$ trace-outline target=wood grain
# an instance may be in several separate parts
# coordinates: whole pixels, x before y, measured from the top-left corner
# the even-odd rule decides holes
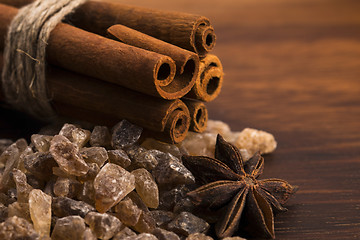
[[[360,44],[360,2],[356,0],[272,0],[262,1],[244,0],[238,1],[228,0],[168,1],[122,0],[123,3],[201,14],[207,16],[213,24],[217,35],[217,43],[214,53],[218,55],[222,61],[225,73],[223,89],[219,97],[213,102],[207,104],[211,119],[219,119],[229,123],[233,130],[240,130],[245,127],[252,127],[272,132],[278,141],[278,148],[276,152],[266,157],[264,178],[273,177],[283,178],[300,187],[299,191],[287,204],[289,211],[276,216],[275,226],[277,239],[359,239],[360,235]],[[1,114],[1,121],[9,125],[9,120]]]

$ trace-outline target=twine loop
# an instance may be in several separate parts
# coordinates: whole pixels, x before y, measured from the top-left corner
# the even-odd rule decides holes
[[[36,1],[20,9],[18,13],[11,23],[6,37],[4,51],[4,62],[2,76],[2,86],[6,102],[21,111],[26,112],[35,117],[44,120],[49,120],[56,116],[55,112],[51,104],[51,98],[47,92],[45,73],[46,62],[45,61],[47,43],[51,32],[64,17],[75,10],[79,5],[83,4],[86,0],[36,0]]]

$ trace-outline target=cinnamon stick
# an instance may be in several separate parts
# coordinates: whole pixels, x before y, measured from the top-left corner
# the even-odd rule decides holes
[[[190,117],[189,112],[185,104],[180,100],[166,100],[146,95],[109,83],[55,67],[49,66],[47,73],[47,79],[49,92],[49,96],[53,101],[54,106],[60,115],[64,115],[89,121],[101,124],[113,125],[121,119],[126,119],[133,123],[143,127],[154,133],[154,137],[172,143],[177,143],[182,141],[186,136],[190,123]],[[3,58],[1,54],[0,61],[0,71],[2,68]]]
[[[26,5],[34,1],[35,0],[28,1],[30,0],[2,0],[0,1],[3,5],[4,4],[11,6],[16,7],[18,8]]]
[[[149,95],[160,97],[167,99],[176,99],[181,97],[187,92],[183,90],[184,85],[187,89],[189,80],[181,77],[174,82],[175,70],[176,66],[173,60],[169,57],[153,52],[131,46],[91,33],[85,31],[67,24],[59,23],[51,33],[47,49],[47,60],[52,64],[92,77],[117,84]],[[8,26],[18,10],[12,7],[0,4],[0,37],[4,38],[7,31],[6,26]]]
[[[199,56],[203,57],[215,47],[216,38],[213,27],[210,25],[210,21],[205,17],[197,15],[169,11],[165,11],[121,4],[117,2],[91,0],[80,6],[70,18],[71,23],[88,31],[96,33],[105,36],[107,28],[116,24],[121,24],[129,27],[162,40],[173,44],[185,49],[196,52]],[[17,7],[20,3],[25,4],[33,2],[35,0],[14,0]],[[1,0],[0,2],[9,2],[9,0]]]
[[[196,100],[188,99],[182,99],[188,108],[190,113],[190,126],[189,130],[195,132],[204,132],[207,126],[208,116],[208,112],[206,107],[204,103]]]
[[[199,65],[199,60],[198,56],[194,53],[181,48],[137,31],[127,27],[123,25],[118,24],[110,27],[107,31],[109,36],[123,43],[144,49],[162,54],[171,57],[175,61],[176,67],[175,82],[183,84],[188,83],[180,88],[185,92],[189,92],[193,85],[198,75]]]
[[[217,56],[210,54],[205,57],[206,58],[201,59],[200,63],[198,79],[196,80],[194,85],[190,92],[184,97],[191,98],[207,102],[214,100],[220,93],[223,81],[223,68],[221,63]]]
[[[214,31],[208,19],[202,16],[191,14],[168,11],[163,11],[159,10],[121,4],[117,2],[100,1],[92,0],[87,2],[77,9],[70,19],[75,25],[92,32],[100,34],[106,34],[106,29],[115,24],[121,24],[180,47],[195,52],[201,56],[205,56],[214,47],[216,39]]]

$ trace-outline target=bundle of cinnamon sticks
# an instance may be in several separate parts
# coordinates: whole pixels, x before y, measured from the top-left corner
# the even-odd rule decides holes
[[[182,141],[189,130],[200,132],[206,128],[207,110],[203,102],[210,101],[217,97],[221,89],[223,77],[223,71],[221,63],[215,55],[208,54],[213,48],[216,40],[214,30],[206,17],[190,14],[155,10],[125,5],[115,2],[90,0],[81,6],[62,23],[58,24],[51,33],[46,51],[48,64],[47,77],[48,93],[58,114],[84,119],[99,124],[111,125],[124,118],[145,128],[154,137],[167,142],[177,143]],[[33,2],[33,0],[0,0],[0,50],[4,47],[4,37],[11,22],[18,12],[17,8]],[[0,70],[5,59],[0,58]],[[0,101],[5,101],[4,97],[0,94]]]

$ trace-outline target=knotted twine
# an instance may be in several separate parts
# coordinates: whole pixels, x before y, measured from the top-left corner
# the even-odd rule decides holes
[[[50,102],[52,97],[47,94],[45,71],[46,64],[45,60],[47,43],[51,32],[57,24],[61,22],[65,16],[73,11],[87,0],[36,0],[35,2],[20,9],[18,13],[11,23],[6,37],[4,51],[4,62],[2,76],[2,87],[6,101],[15,108],[21,111],[26,112],[35,117],[44,120],[49,120],[55,116],[55,112]]]

